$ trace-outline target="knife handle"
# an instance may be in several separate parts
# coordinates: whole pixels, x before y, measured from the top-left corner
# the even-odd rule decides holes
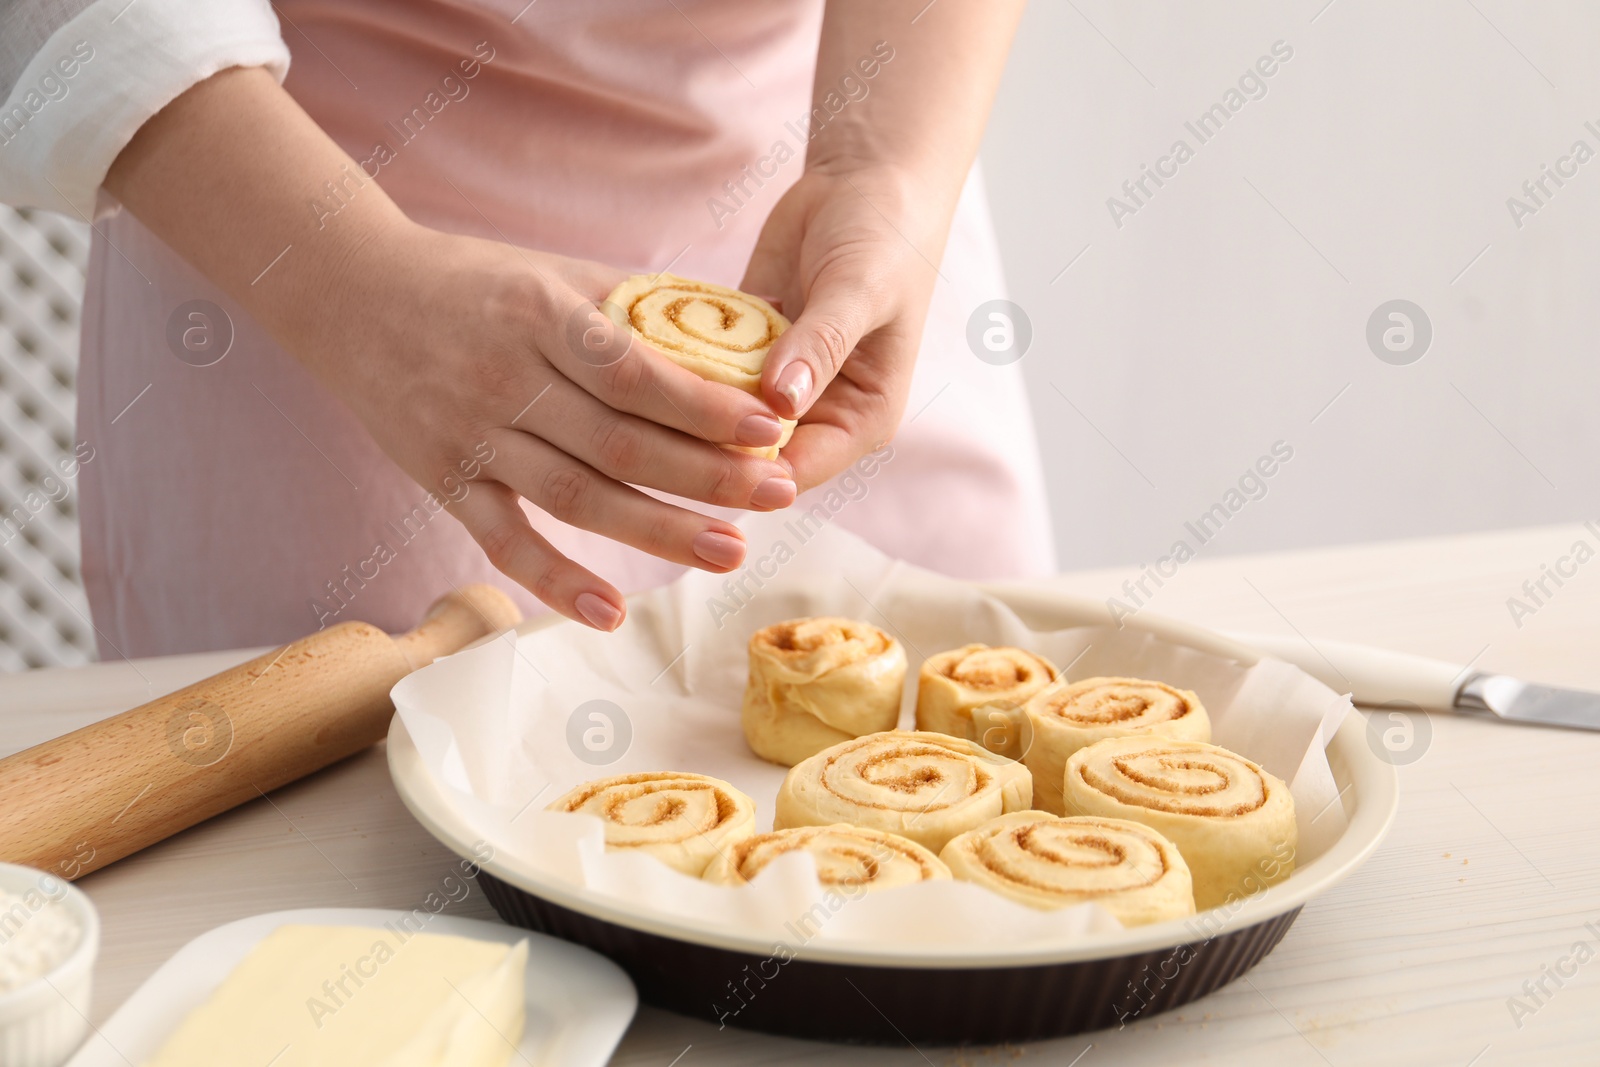
[[[1402,701],[1424,709],[1447,710],[1455,708],[1457,694],[1472,670],[1443,661],[1351,643],[1319,639],[1312,644],[1298,636],[1236,633],[1229,635],[1273,658],[1292,663],[1339,693],[1349,693],[1356,703],[1374,707]]]

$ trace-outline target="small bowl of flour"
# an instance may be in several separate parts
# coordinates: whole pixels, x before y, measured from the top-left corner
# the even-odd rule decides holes
[[[87,895],[56,874],[24,866],[0,863],[0,1063],[12,1067],[60,1067],[82,1042],[87,1032],[93,964],[98,950],[100,921]]]

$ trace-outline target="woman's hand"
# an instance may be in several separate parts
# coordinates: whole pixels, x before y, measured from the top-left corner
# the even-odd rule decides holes
[[[922,0],[828,0],[822,27],[811,114],[805,173],[777,204],[763,229],[742,286],[749,292],[777,297],[795,325],[774,345],[763,374],[763,395],[784,418],[804,415],[784,453],[802,490],[824,481],[891,437],[903,413],[922,332],[951,220],[973,160],[1022,6],[1021,0],[1002,0],[934,5]]]
[[[774,345],[763,375],[763,393],[778,413],[789,418],[804,416],[782,453],[802,491],[828,479],[890,438],[902,417],[937,271],[919,247],[942,248],[949,216],[906,176],[886,167],[810,168],[779,200],[763,229],[740,288],[777,298],[795,323]]]
[[[633,484],[718,506],[766,510],[789,505],[797,490],[783,465],[708,442],[762,446],[776,443],[781,428],[766,403],[738,389],[705,381],[650,350],[594,307],[625,275],[608,267],[430,230],[401,220],[359,247],[322,285],[322,298],[308,304],[283,328],[285,344],[352,408],[381,448],[421,485],[434,487],[490,446],[494,460],[477,469],[464,496],[446,503],[497,567],[557,610],[608,631],[622,621],[620,593],[598,576],[562,555],[530,526],[518,502],[524,498],[556,519],[678,563],[721,572],[741,564],[745,547],[738,527],[650,497]]]
[[[262,69],[229,69],[193,86],[147,122],[114,162],[104,185],[153,232],[233,297],[354,411],[381,447],[417,482],[432,489],[493,449],[493,462],[479,465],[466,495],[449,505],[495,565],[556,611],[604,630],[620,625],[626,607],[616,587],[565,557],[532,529],[519,504],[522,497],[561,520],[676,562],[721,572],[740,565],[746,547],[736,527],[645,495],[634,484],[717,505],[762,509],[787,506],[797,491],[784,465],[711,444],[771,445],[781,430],[768,404],[729,386],[704,381],[620,332],[594,307],[623,276],[602,266],[430,230],[413,223]],[[359,189],[326,224],[306,209],[334,181]]]

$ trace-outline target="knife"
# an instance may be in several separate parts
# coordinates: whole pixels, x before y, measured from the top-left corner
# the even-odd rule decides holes
[[[1236,633],[1229,636],[1274,658],[1290,662],[1340,693],[1349,693],[1356,703],[1371,706],[1411,704],[1423,709],[1448,710],[1491,716],[1512,722],[1600,731],[1600,693],[1552,687],[1423,657],[1344,642],[1288,636]]]

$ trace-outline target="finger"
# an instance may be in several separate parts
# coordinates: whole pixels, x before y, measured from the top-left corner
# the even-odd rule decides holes
[[[541,353],[567,377],[608,406],[719,444],[765,447],[778,443],[782,430],[772,407],[760,398],[729,385],[708,381],[675,363],[629,331],[621,309],[602,306],[573,294],[566,330],[561,338],[547,338]]]
[[[501,470],[505,483],[547,514],[565,524],[595,533],[674,563],[720,573],[741,565],[745,554],[745,541],[737,526],[657,499],[616,481],[536,437],[524,436],[520,442],[508,442],[506,467]]]
[[[796,485],[801,493],[825,482],[842,471],[863,454],[882,442],[863,443],[852,433],[838,425],[822,422],[806,422],[798,425],[783,453],[793,468]]]
[[[453,514],[460,520],[494,566],[529,591],[542,602],[568,618],[607,632],[618,628],[626,614],[625,600],[616,588],[582,566],[568,559],[532,528],[513,491],[497,482],[472,482],[472,490],[450,507]]]
[[[530,408],[514,426],[589,464],[608,477],[621,482],[648,486],[674,495],[724,507],[767,510],[788,506],[797,492],[787,468],[773,460],[721,448],[640,417],[612,409],[572,383],[558,379],[535,407]]]
[[[901,394],[899,390],[863,389],[848,376],[837,378],[825,399],[813,408],[805,421],[799,423],[781,458],[788,466],[799,491],[804,492],[831,479],[866,453],[880,448],[892,437],[903,410],[903,401],[897,405],[892,398]]]
[[[872,289],[840,270],[822,273],[813,285],[800,316],[774,344],[762,375],[763,396],[782,417],[799,418],[835,377],[863,337],[875,327]]]

